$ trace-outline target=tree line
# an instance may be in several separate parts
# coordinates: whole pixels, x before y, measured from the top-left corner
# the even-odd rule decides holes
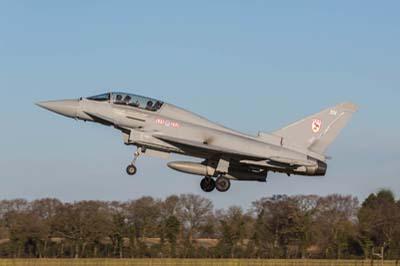
[[[73,203],[64,203],[57,199],[42,199],[29,202],[22,199],[0,201],[0,257],[7,258],[266,258],[298,259],[303,258],[336,259],[369,259],[382,249],[386,259],[400,259],[400,200],[396,200],[392,192],[387,190],[382,191],[372,194],[360,205],[356,197],[335,194],[323,197],[312,195],[287,196],[283,195],[262,198],[254,202],[248,211],[236,206],[225,209],[215,209],[211,201],[199,195],[188,194],[171,196],[163,200],[147,197],[125,202],[81,201]]]

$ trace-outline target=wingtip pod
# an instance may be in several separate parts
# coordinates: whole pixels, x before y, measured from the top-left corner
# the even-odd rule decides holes
[[[346,102],[339,104],[339,106],[351,112],[353,112],[353,113],[358,111],[359,110],[359,106],[351,102]]]

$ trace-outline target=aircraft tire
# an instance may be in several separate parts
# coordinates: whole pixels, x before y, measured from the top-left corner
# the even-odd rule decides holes
[[[200,184],[201,188],[203,191],[208,193],[213,191],[215,189],[216,185],[214,179],[213,179],[209,177],[206,177],[202,179]]]
[[[230,188],[231,185],[230,180],[224,177],[218,177],[216,181],[216,189],[220,192],[227,192]]]
[[[127,174],[131,176],[135,175],[137,173],[137,169],[135,165],[131,164],[132,165],[129,165],[126,169]]]

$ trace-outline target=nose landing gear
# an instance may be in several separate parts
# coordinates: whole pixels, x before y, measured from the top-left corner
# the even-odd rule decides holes
[[[137,167],[135,165],[131,164],[132,165],[128,165],[126,169],[127,174],[132,176],[136,174],[137,170]]]
[[[142,153],[142,148],[138,148],[136,152],[134,153],[134,157],[130,165],[127,166],[126,170],[127,174],[132,176],[136,174],[137,172],[137,166],[136,168],[135,163],[137,159]]]

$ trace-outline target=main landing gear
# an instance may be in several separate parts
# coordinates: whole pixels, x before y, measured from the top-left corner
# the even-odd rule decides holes
[[[230,180],[224,177],[219,177],[218,179],[217,177],[216,184],[216,189],[220,192],[225,192],[229,190],[231,185],[230,182]]]
[[[137,172],[137,166],[136,168],[135,163],[137,159],[142,153],[142,148],[138,148],[136,152],[134,153],[134,157],[130,165],[127,166],[126,170],[127,174],[132,176],[136,174]]]
[[[220,192],[225,192],[229,190],[231,185],[230,182],[230,180],[225,177],[221,176],[214,180],[214,179],[210,177],[206,177],[202,179],[200,184],[201,188],[204,192],[211,192],[215,189]]]
[[[211,192],[215,189],[216,185],[216,182],[210,177],[204,177],[206,178],[202,179],[200,184],[201,188],[204,192]]]

